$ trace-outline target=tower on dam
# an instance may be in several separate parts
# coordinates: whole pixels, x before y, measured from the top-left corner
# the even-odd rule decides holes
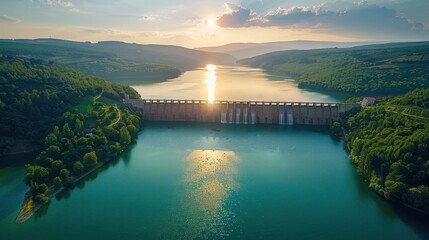
[[[219,123],[242,124],[251,124],[306,125],[329,125],[342,114],[355,108],[359,108],[361,104],[339,103],[319,103],[297,102],[273,102],[251,101],[217,101],[210,103],[206,101],[190,100],[165,100],[143,99],[126,99],[124,102],[134,110],[143,114],[145,119],[151,121],[193,122],[208,122]]]

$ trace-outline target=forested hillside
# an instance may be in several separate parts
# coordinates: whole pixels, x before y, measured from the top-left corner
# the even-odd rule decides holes
[[[401,94],[417,88],[429,88],[429,41],[420,43],[389,44],[383,45],[365,46],[343,49],[329,49],[275,52],[240,61],[240,63],[263,68],[271,73],[298,79],[299,87],[319,90],[324,90],[340,92],[352,95],[378,95]]]
[[[345,125],[347,146],[350,152],[350,158],[357,165],[359,171],[370,181],[370,187],[386,199],[401,203],[429,214],[429,89],[418,89],[402,96],[388,99],[378,106],[364,108],[358,113],[348,118],[347,124]]]
[[[115,53],[107,51],[97,51],[85,48],[86,45],[90,48],[91,44],[86,44],[79,45],[63,46],[40,44],[34,44],[37,42],[16,42],[0,41],[0,53],[8,55],[29,57],[46,61],[50,63],[70,67],[88,74],[97,76],[110,81],[124,83],[133,83],[137,84],[149,80],[154,81],[159,80],[163,80],[176,77],[181,73],[179,69],[164,64],[136,61],[132,61],[125,58],[118,57]]]
[[[123,98],[127,93],[132,98],[136,98],[140,96],[132,88],[113,83],[109,83],[100,79],[86,75],[73,69],[56,66],[51,66],[40,60],[22,58],[0,55],[0,136],[18,139],[43,139],[51,130],[57,118],[61,116],[64,112],[73,110],[74,106],[78,105],[85,97],[94,96],[103,91],[103,95],[116,100]]]
[[[75,181],[91,170],[116,157],[128,146],[141,127],[141,116],[134,114],[123,104],[119,100],[128,95],[132,98],[140,97],[132,88],[118,84],[112,84],[98,78],[87,75],[72,69],[58,66],[51,66],[38,60],[0,55],[0,132],[2,138],[13,139],[5,142],[13,144],[15,139],[34,139],[43,141],[43,150],[32,164],[27,165],[27,171],[25,175],[25,181],[30,187],[18,221],[25,221],[32,211],[48,201],[52,197],[56,190]],[[7,151],[7,147],[2,146],[2,151]]]
[[[236,59],[228,54],[205,52],[172,45],[160,45],[127,43],[116,41],[107,41],[95,43],[71,41],[56,39],[20,39],[12,40],[10,39],[0,40],[0,54],[19,56],[41,59],[54,64],[70,67],[91,75],[97,76],[110,81],[126,84],[140,84],[145,82],[164,81],[179,76],[181,72],[195,69],[210,64],[228,65],[235,64]]]

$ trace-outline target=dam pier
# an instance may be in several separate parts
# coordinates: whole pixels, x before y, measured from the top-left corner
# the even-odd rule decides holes
[[[129,107],[135,111],[143,114],[145,120],[152,121],[191,122],[203,122],[233,124],[263,124],[286,125],[331,125],[333,121],[352,109],[359,108],[361,104],[345,103],[327,103],[305,102],[278,102],[256,101],[218,101],[210,102],[202,100],[176,100],[154,99],[130,99],[126,98],[125,102]]]

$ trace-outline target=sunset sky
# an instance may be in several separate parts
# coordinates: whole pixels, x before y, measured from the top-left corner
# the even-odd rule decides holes
[[[0,0],[0,38],[47,38],[47,37],[94,42],[106,40],[116,40],[139,43],[173,44],[188,47],[196,47],[220,45],[235,42],[258,42],[281,41],[304,39],[309,40],[351,41],[392,41],[429,40],[429,0],[379,0],[357,1],[283,0],[257,0],[231,1],[207,0],[203,1],[187,0],[176,1],[170,0],[143,1],[136,0]]]

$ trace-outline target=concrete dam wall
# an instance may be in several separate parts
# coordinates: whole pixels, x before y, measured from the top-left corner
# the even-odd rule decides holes
[[[360,104],[338,103],[317,103],[295,102],[273,102],[251,101],[218,101],[211,103],[206,101],[190,100],[165,100],[143,99],[126,99],[125,103],[132,109],[143,114],[145,120],[153,121],[192,122],[208,122],[219,123],[242,124],[268,124],[291,125],[297,124],[302,125],[329,125],[342,114],[354,108],[360,107]]]

